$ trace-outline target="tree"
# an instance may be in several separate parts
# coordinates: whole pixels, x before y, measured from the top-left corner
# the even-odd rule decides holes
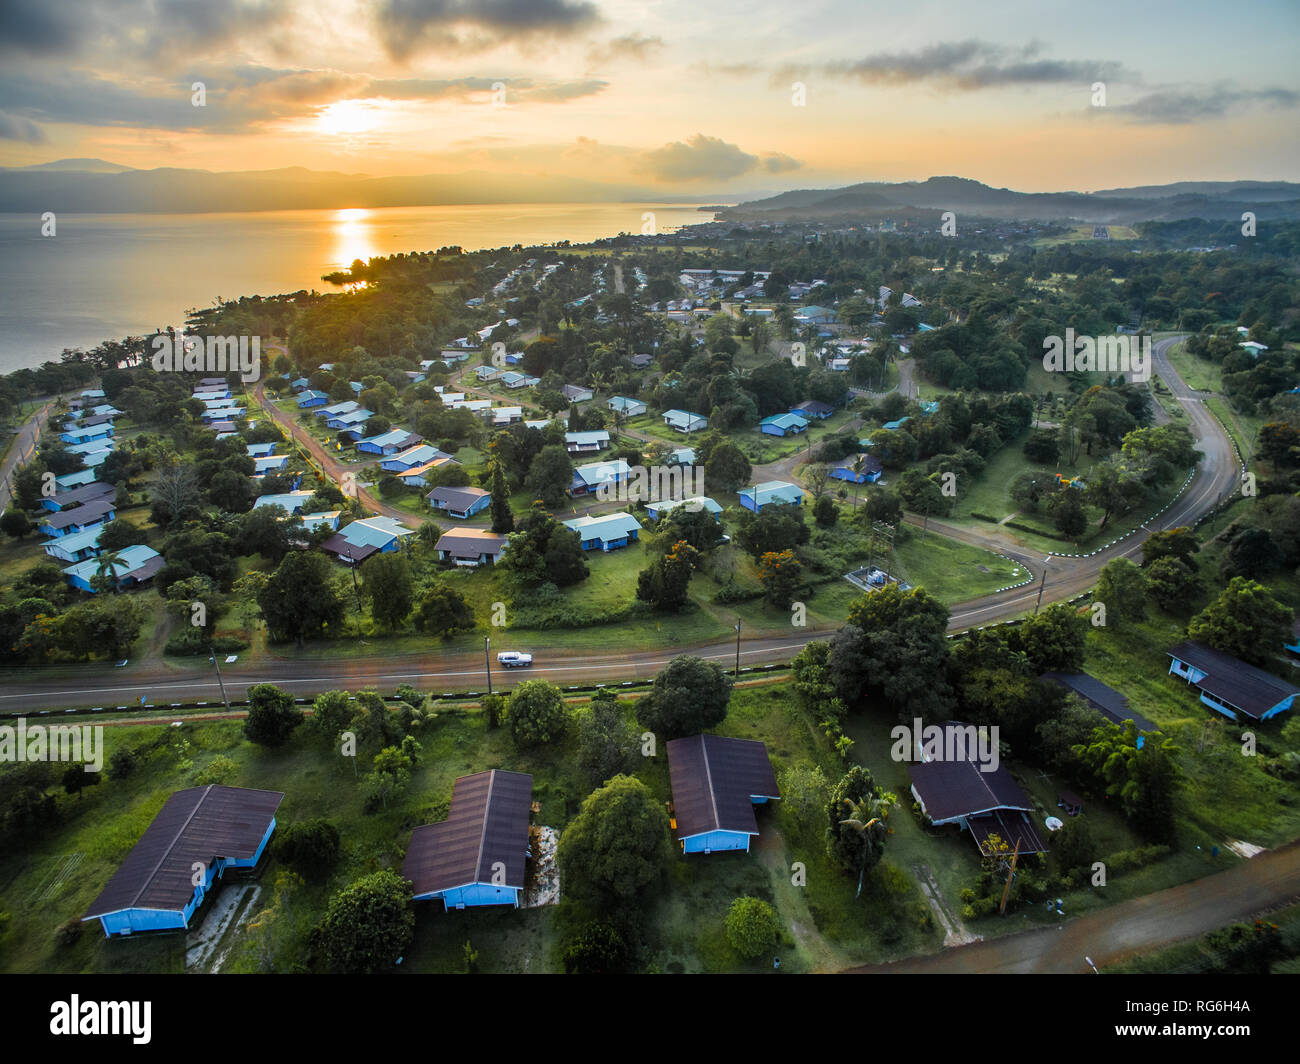
[[[35,530],[33,524],[22,510],[10,506],[0,517],[0,530],[12,538],[20,540]]]
[[[572,484],[574,474],[572,462],[564,445],[552,444],[544,447],[532,461],[525,483],[529,490],[547,506],[553,508],[563,505],[568,497],[567,493]]]
[[[753,471],[750,461],[738,447],[726,440],[713,446],[705,463],[705,473],[708,483],[717,485],[724,490],[735,490],[748,484]]]
[[[1197,566],[1194,556],[1201,549],[1191,528],[1183,526],[1153,533],[1142,542],[1143,567],[1149,567],[1161,558],[1172,557],[1182,562],[1191,571],[1195,573]]]
[[[757,561],[766,553],[786,550],[808,543],[810,532],[804,520],[802,508],[796,504],[768,505],[756,514],[743,510],[737,526],[737,538],[741,546]]]
[[[820,527],[827,528],[835,525],[839,516],[839,511],[833,499],[829,496],[818,497],[813,506],[813,514],[815,523]]]
[[[733,681],[717,663],[686,655],[679,655],[655,676],[649,696],[637,701],[636,712],[638,723],[644,728],[670,739],[697,734],[725,719],[733,685]]]
[[[1082,867],[1090,867],[1097,857],[1098,849],[1094,839],[1089,820],[1085,817],[1073,817],[1061,828],[1051,835],[1051,852],[1061,872],[1066,873]]]
[[[1060,450],[1057,434],[1053,430],[1040,429],[1032,431],[1028,436],[1023,446],[1023,452],[1029,460],[1042,465],[1051,465],[1057,462]]]
[[[950,648],[946,636],[949,613],[946,607],[919,587],[903,593],[895,584],[858,598],[850,607],[846,624],[832,637],[826,672],[837,696],[849,710],[858,710],[873,702],[894,706],[903,720],[915,716],[939,716],[952,708],[952,690],[943,676]]]
[[[312,713],[307,722],[311,731],[332,741],[348,727],[356,712],[353,704],[346,691],[336,690],[323,692],[317,696],[313,703]]]
[[[728,943],[739,956],[751,960],[769,951],[780,940],[781,926],[776,912],[768,902],[749,896],[735,898],[730,907],[725,919],[725,929]]]
[[[412,619],[417,631],[436,636],[446,636],[458,631],[473,628],[475,623],[473,609],[460,592],[441,581],[433,581],[418,594]]]
[[[388,797],[401,793],[409,783],[411,773],[418,758],[420,745],[413,736],[408,735],[402,741],[400,746],[386,746],[373,757],[373,770],[367,777],[365,783],[365,802],[367,809],[373,809],[377,804],[386,809]]]
[[[1283,553],[1266,529],[1247,527],[1234,532],[1228,540],[1228,546],[1220,566],[1220,576],[1230,579],[1237,576],[1257,579],[1280,567],[1284,559]]]
[[[144,531],[123,518],[118,518],[102,526],[97,546],[102,550],[111,551],[120,551],[134,545],[148,544],[148,536]]]
[[[1088,618],[1068,603],[1054,603],[1012,630],[1008,637],[1008,646],[1013,652],[1026,654],[1029,672],[1035,676],[1047,671],[1078,672],[1082,668],[1086,636],[1089,626]]]
[[[515,527],[514,517],[510,504],[510,493],[500,458],[494,456],[489,463],[491,500],[490,509],[492,521],[492,532],[503,535],[514,531]]]
[[[864,515],[868,521],[896,525],[902,521],[902,509],[901,502],[897,494],[887,489],[878,489],[870,493],[863,508]]]
[[[1148,735],[1140,749],[1137,743],[1138,735],[1135,723],[1130,719],[1121,726],[1110,722],[1094,729],[1090,741],[1073,749],[1081,764],[1110,797],[1118,798],[1123,815],[1146,836],[1158,842],[1172,842],[1175,832],[1174,799],[1180,776],[1175,759],[1178,751],[1171,740]]]
[[[792,550],[764,553],[759,560],[758,578],[765,590],[765,598],[770,604],[784,608],[789,606],[803,579],[802,565]]]
[[[896,795],[877,786],[869,772],[855,764],[837,784],[827,806],[829,851],[845,868],[859,872],[858,890],[860,894],[865,871],[876,864],[882,856],[888,830],[884,823],[897,800]]]
[[[557,849],[557,861],[566,892],[601,909],[628,905],[660,881],[670,854],[667,813],[645,784],[634,777],[618,775],[589,795],[561,835]]]
[[[250,687],[247,692],[249,707],[243,730],[244,736],[250,741],[269,748],[276,748],[284,745],[303,720],[303,712],[295,705],[293,697],[272,684],[262,683]]]
[[[543,680],[528,680],[519,684],[510,696],[507,712],[507,721],[512,739],[517,746],[535,746],[558,739],[564,734],[568,721],[568,713],[559,688]]]
[[[1063,535],[1070,539],[1077,539],[1087,530],[1088,522],[1080,491],[1070,487],[1059,489],[1051,496],[1048,505],[1055,528]]]
[[[412,608],[413,600],[413,585],[410,567],[405,557],[398,553],[377,553],[368,558],[361,566],[364,593],[371,603],[372,617],[390,630],[395,630],[403,625]]]
[[[666,553],[653,559],[647,568],[639,573],[636,595],[639,600],[647,602],[653,609],[668,612],[677,612],[689,601],[688,591],[691,575],[697,563],[698,551],[682,539],[674,543]]]
[[[804,472],[804,480],[814,500],[818,500],[822,498],[827,488],[830,470],[828,466],[822,463],[815,463],[807,466]]]
[[[793,818],[800,828],[806,830],[819,821],[830,795],[830,784],[819,766],[796,765],[783,770],[780,777],[781,810]]]
[[[1171,612],[1187,605],[1197,591],[1196,575],[1177,557],[1167,556],[1156,559],[1145,571],[1147,594],[1163,609]]]
[[[84,763],[79,762],[72,765],[62,774],[61,781],[64,791],[79,798],[82,790],[87,787],[97,785],[102,782],[101,775],[97,772],[88,771]]]
[[[282,859],[313,879],[321,879],[336,865],[341,850],[339,830],[330,820],[323,818],[314,818],[291,824],[281,830],[277,844],[278,852]]]
[[[566,974],[594,975],[599,974],[619,974],[629,971],[634,961],[633,951],[622,933],[610,923],[591,922],[584,925],[568,940],[563,953],[563,961]]]
[[[99,594],[108,591],[115,592],[119,590],[118,568],[125,569],[127,564],[119,552],[112,550],[104,550],[97,557],[95,571],[91,578],[90,583],[92,590]]]
[[[638,735],[625,708],[619,704],[613,691],[601,690],[594,695],[586,712],[578,717],[579,752],[577,762],[579,767],[593,783],[598,785],[627,769],[638,744]]]
[[[367,974],[391,968],[412,940],[415,919],[411,906],[411,886],[394,871],[383,869],[361,878],[339,892],[331,899],[316,938],[323,961],[331,971],[343,974]]]
[[[1100,572],[1094,600],[1104,605],[1107,624],[1113,619],[1120,621],[1141,621],[1145,615],[1146,582],[1140,569],[1127,559],[1116,558],[1104,566]]]
[[[321,554],[304,551],[291,551],[280,563],[256,599],[272,637],[283,640],[294,639],[301,647],[308,636],[319,635],[323,629],[340,627],[344,618],[344,606],[332,586],[332,571],[329,561]]]
[[[1216,599],[1192,620],[1188,627],[1189,638],[1206,643],[1216,649],[1256,665],[1266,665],[1287,638],[1292,624],[1291,612],[1260,583],[1243,577],[1234,577]]]

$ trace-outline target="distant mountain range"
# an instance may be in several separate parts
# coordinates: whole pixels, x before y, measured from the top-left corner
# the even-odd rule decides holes
[[[1274,218],[1300,218],[1300,184],[1285,182],[1189,182],[1091,192],[1023,193],[1004,188],[994,188],[974,180],[950,176],[905,183],[866,182],[836,189],[792,191],[728,208],[720,216],[726,220],[830,221],[874,218],[884,216],[933,218],[945,211],[993,219],[1028,221],[1073,221],[1109,224],[1201,218],[1208,220],[1239,219],[1247,209]]]
[[[566,178],[476,172],[393,177],[314,171],[299,167],[260,171],[219,172],[170,168],[138,170],[97,159],[67,159],[34,166],[0,169],[0,212],[38,212],[48,210],[97,213],[134,212],[175,213],[394,207],[465,204],[623,202],[698,203],[702,195],[665,195],[663,191]]]

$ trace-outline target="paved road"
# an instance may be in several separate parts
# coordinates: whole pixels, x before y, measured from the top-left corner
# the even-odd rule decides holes
[[[56,400],[52,399],[44,404],[40,410],[29,416],[21,426],[0,464],[0,512],[7,507],[12,496],[12,477],[19,465],[25,464],[35,450],[41,434]]]
[[[949,949],[938,953],[885,964],[849,969],[854,974],[1057,974],[1089,972],[1086,956],[1100,966],[1116,963],[1139,951],[1168,946],[1293,901],[1300,895],[1300,842],[1293,842],[1275,851],[1265,852],[1231,869],[1132,900],[1058,925]]]
[[[122,705],[144,697],[153,704],[217,696],[217,684],[210,668],[165,661],[149,661],[119,669],[102,665],[0,671],[0,712],[83,705]],[[429,654],[273,660],[249,670],[234,664],[224,672],[232,697],[242,697],[246,685],[272,681],[301,696],[330,688],[372,686],[388,690],[405,681],[427,690],[464,690],[485,683],[481,653],[443,653],[432,640]],[[1204,455],[1193,481],[1170,509],[1146,527],[1152,531],[1189,524],[1238,486],[1239,469],[1234,450],[1224,431],[1163,357],[1172,339],[1156,345],[1156,368],[1177,398],[1186,404],[1189,420]],[[539,662],[531,672],[561,684],[649,678],[677,653],[692,653],[728,664],[735,661],[735,641],[723,640],[647,652],[579,654],[541,638],[528,641]],[[961,541],[1006,553],[1030,569],[1034,583],[953,606],[949,626],[954,631],[1008,619],[1033,609],[1038,597],[1044,554],[1019,543],[1012,532],[997,526],[971,529],[932,519],[930,526]],[[1043,603],[1072,597],[1092,587],[1102,566],[1113,558],[1140,554],[1140,533],[1088,559],[1051,558]],[[803,629],[778,637],[742,638],[741,664],[752,665],[788,660],[809,638],[825,638],[826,630]],[[409,522],[409,513],[385,510]],[[312,452],[329,463],[329,454]]]

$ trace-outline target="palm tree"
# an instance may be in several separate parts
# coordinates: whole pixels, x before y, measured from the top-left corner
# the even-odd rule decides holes
[[[888,832],[883,823],[897,800],[895,794],[877,791],[857,801],[845,798],[842,803],[848,808],[849,816],[839,822],[840,826],[852,829],[862,838],[863,846],[859,880],[856,897],[860,896],[870,845]]]
[[[861,481],[861,476],[864,466],[866,456],[862,454],[858,454],[855,458],[852,464],[851,469],[854,475],[854,482],[855,486],[854,495],[854,509],[856,515],[856,510],[858,498],[858,492]]]
[[[125,561],[117,551],[107,549],[98,556],[95,572],[90,582],[93,590],[101,591],[107,588],[115,591],[119,588],[115,567],[120,566],[125,567]]]

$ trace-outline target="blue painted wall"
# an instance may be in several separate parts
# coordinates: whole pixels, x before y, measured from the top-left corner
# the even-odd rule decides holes
[[[681,840],[684,853],[749,850],[750,836],[746,833],[719,830]]]

